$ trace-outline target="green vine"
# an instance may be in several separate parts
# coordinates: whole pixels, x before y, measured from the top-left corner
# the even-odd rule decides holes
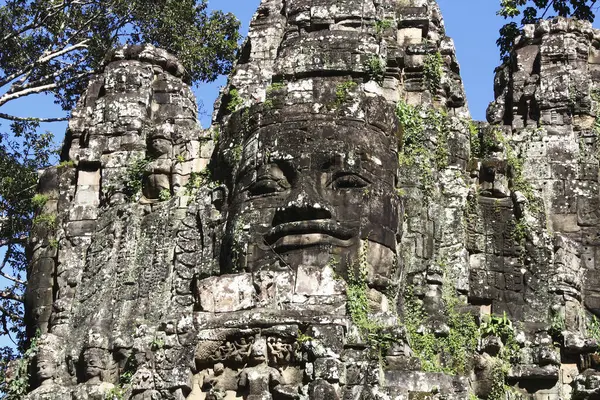
[[[32,339],[29,348],[24,352],[22,357],[15,361],[16,365],[14,372],[14,376],[8,382],[5,375],[6,370],[0,373],[1,380],[0,391],[5,393],[3,399],[8,400],[20,400],[24,399],[29,390],[29,374],[31,363],[38,351],[39,345],[39,338],[42,333],[38,330]]]
[[[371,318],[370,313],[368,295],[369,288],[367,282],[368,267],[367,262],[367,256],[368,246],[365,242],[361,247],[357,261],[349,271],[349,277],[346,291],[347,297],[347,309],[353,322],[358,328],[370,347],[378,352],[380,359],[384,356],[394,339],[392,335],[386,332],[384,326]]]
[[[520,347],[516,339],[514,328],[505,311],[502,316],[491,315],[482,321],[480,328],[482,336],[494,335],[502,340],[503,346],[495,359],[491,374],[492,386],[491,392],[488,396],[488,400],[501,400],[505,398],[507,388],[506,379],[512,363],[517,361],[519,355]]]
[[[435,183],[434,176],[434,167],[439,170],[446,168],[449,162],[449,152],[448,148],[449,130],[447,122],[447,113],[443,110],[429,109],[424,111],[420,108],[412,106],[403,101],[399,101],[396,108],[396,113],[399,123],[399,140],[400,144],[399,161],[400,166],[417,167],[419,172],[424,196],[426,200],[432,197]],[[433,151],[428,144],[430,140],[428,135],[431,131],[435,136],[435,147]]]
[[[424,63],[424,76],[427,88],[432,94],[436,94],[439,89],[441,89],[441,83],[443,72],[442,66],[443,64],[443,60],[440,51],[432,54],[428,54],[425,58]]]
[[[455,290],[456,286],[449,275],[445,262],[440,262],[440,266],[444,271],[444,282],[442,292],[442,298],[444,305],[444,312],[449,330],[447,336],[439,336],[424,326],[428,317],[420,301],[415,297],[412,287],[406,288],[405,297],[404,322],[410,347],[414,351],[416,356],[420,359],[423,370],[430,372],[442,372],[450,374],[466,374],[470,368],[472,357],[476,350],[480,333],[474,317],[469,313],[460,311],[461,303]]]
[[[125,172],[123,187],[123,192],[127,198],[131,200],[135,199],[137,195],[141,192],[142,188],[143,179],[145,174],[146,168],[149,164],[149,160],[145,158],[140,158],[133,161],[127,168]]]
[[[244,101],[241,97],[237,89],[230,89],[229,94],[228,92],[227,103],[227,109],[230,113],[235,112],[242,104],[243,106]]]

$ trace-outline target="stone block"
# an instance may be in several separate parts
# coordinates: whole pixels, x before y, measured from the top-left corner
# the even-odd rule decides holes
[[[319,379],[323,379],[329,382],[340,382],[341,384],[345,383],[345,366],[340,360],[332,358],[320,358],[314,361],[315,378]]]
[[[200,310],[217,313],[232,312],[250,308],[254,306],[256,293],[253,285],[252,274],[226,275],[207,278],[197,283],[197,292],[199,299]]]
[[[399,29],[397,32],[397,43],[401,46],[407,46],[413,44],[418,44],[422,42],[423,31],[421,28],[409,27],[407,28]]]
[[[336,275],[331,267],[327,266],[325,268],[321,267],[302,265],[298,267],[296,278],[296,282],[294,290],[294,294],[311,296],[318,295],[322,296],[342,294],[344,291],[344,284],[343,280],[337,279]]]

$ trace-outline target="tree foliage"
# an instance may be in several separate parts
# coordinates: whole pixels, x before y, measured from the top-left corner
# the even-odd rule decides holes
[[[34,196],[38,170],[46,167],[53,161],[52,134],[38,131],[41,122],[64,121],[86,87],[90,77],[102,67],[105,56],[110,49],[123,44],[149,43],[166,50],[177,56],[186,69],[187,79],[195,84],[216,79],[219,75],[229,72],[236,53],[239,39],[239,22],[233,15],[217,11],[209,13],[207,0],[0,0],[0,335],[10,334],[19,345],[23,345],[22,320],[22,304],[26,273],[24,246],[31,228],[35,211],[41,204]],[[41,119],[33,115],[16,115],[8,113],[6,105],[14,100],[41,93],[50,94],[65,112],[49,119]],[[0,349],[0,361],[13,357],[8,349]]]
[[[501,57],[506,60],[511,50],[515,40],[520,34],[520,25],[538,22],[538,20],[554,16],[570,17],[594,22],[597,0],[500,0],[500,10],[496,13],[506,19],[514,20],[504,25],[500,30],[500,37],[497,42],[500,49]]]

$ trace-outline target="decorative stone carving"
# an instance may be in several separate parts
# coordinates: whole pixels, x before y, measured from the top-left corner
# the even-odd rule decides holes
[[[597,141],[599,35],[588,25],[560,19],[525,27],[511,62],[500,67],[495,78],[496,99],[487,112],[492,125],[470,121],[453,44],[445,35],[439,9],[433,0],[334,1],[262,0],[229,83],[216,103],[212,127],[203,131],[196,125],[196,106],[179,61],[153,46],[127,46],[109,55],[103,72],[94,78],[71,119],[62,154],[69,165],[45,172],[40,189],[51,198],[46,210],[57,214],[56,232],[37,230],[32,234],[31,284],[27,291],[29,332],[44,331],[30,399],[101,399],[121,389],[129,399],[324,399],[393,399],[485,397],[508,381],[521,398],[595,398],[597,391],[598,308],[597,239],[598,170]],[[468,354],[457,354],[457,336],[482,337]]]

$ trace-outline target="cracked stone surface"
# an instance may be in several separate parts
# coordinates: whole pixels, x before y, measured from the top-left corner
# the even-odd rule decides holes
[[[560,18],[525,26],[509,61],[498,68],[494,81],[495,99],[488,108],[488,122],[471,121],[452,40],[446,36],[440,11],[434,0],[262,0],[239,59],[215,106],[211,127],[198,126],[196,102],[181,65],[172,55],[148,45],[124,47],[108,55],[104,71],[93,79],[69,122],[60,165],[43,172],[38,190],[49,198],[42,212],[55,216],[56,223],[35,226],[30,244],[31,264],[26,295],[28,332],[41,331],[40,349],[33,363],[30,399],[261,399],[494,399],[494,387],[509,385],[504,398],[541,399],[592,399],[600,397],[600,360],[598,356],[600,293],[596,257],[600,250],[600,202],[598,182],[600,115],[600,33],[587,23]],[[452,344],[458,335],[454,316],[475,321],[469,333],[477,342],[459,369],[451,365],[457,350],[449,346],[427,355],[417,338]]]

